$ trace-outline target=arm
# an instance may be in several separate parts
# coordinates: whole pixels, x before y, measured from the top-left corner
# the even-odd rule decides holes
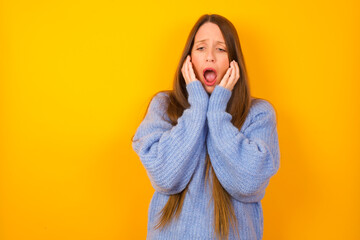
[[[278,170],[280,156],[276,126],[276,117],[275,112],[270,103],[263,101],[255,104],[249,114],[251,122],[240,131],[231,123],[232,115],[226,112],[227,103],[231,95],[231,91],[221,86],[216,86],[210,98],[207,117],[209,128],[209,135],[207,139],[207,147],[213,168],[217,177],[221,184],[230,195],[238,201],[247,202],[258,202],[263,198],[270,179]]]
[[[157,95],[152,99],[147,113],[143,121],[138,128],[134,136],[133,148],[139,156],[142,163],[146,170],[152,185],[156,191],[166,194],[175,194],[182,191],[185,188],[194,172],[200,152],[200,148],[204,146],[205,139],[204,130],[208,100],[208,96],[204,89],[199,81],[195,81],[186,85],[189,97],[190,108],[185,109],[181,117],[179,117],[176,126],[172,126],[169,121],[164,120],[161,116],[166,115],[167,108],[165,95],[161,96]]]

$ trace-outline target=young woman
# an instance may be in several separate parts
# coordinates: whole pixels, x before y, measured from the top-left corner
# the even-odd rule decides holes
[[[277,130],[276,113],[271,103],[263,99],[251,97],[244,61],[237,33],[232,23],[222,16],[214,14],[201,16],[192,29],[188,38],[176,72],[172,91],[164,91],[156,93],[149,104],[144,118],[132,139],[132,145],[146,170],[155,192],[149,206],[147,239],[182,239],[186,240],[199,239],[262,239],[263,231],[263,215],[261,202],[270,179],[278,170],[280,157]]]

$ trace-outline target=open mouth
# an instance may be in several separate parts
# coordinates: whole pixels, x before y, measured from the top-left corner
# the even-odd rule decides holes
[[[203,71],[203,75],[205,84],[211,86],[215,84],[217,75],[216,72],[216,70],[212,68],[205,68]]]

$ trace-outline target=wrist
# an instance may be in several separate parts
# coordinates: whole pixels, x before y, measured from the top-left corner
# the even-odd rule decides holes
[[[197,81],[193,81],[187,84],[186,87],[188,94],[188,100],[190,104],[190,105],[201,106],[207,107],[209,97],[207,93],[199,80],[195,80]]]
[[[227,105],[230,98],[232,94],[232,91],[222,86],[216,85],[210,97],[209,102],[209,106],[208,110],[211,111],[226,111]]]

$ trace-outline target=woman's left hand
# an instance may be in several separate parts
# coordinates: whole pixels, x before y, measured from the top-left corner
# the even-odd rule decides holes
[[[219,86],[221,86],[228,89],[228,90],[232,91],[236,83],[240,77],[240,73],[238,64],[234,59],[230,64],[230,66],[226,73],[225,74],[222,80],[220,81]]]

